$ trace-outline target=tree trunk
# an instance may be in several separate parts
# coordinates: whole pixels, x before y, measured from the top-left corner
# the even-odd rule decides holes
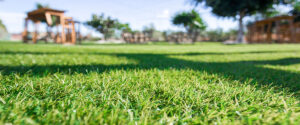
[[[192,28],[187,28],[187,31],[188,39],[191,39],[194,44],[194,33],[193,35],[194,32]]]
[[[239,13],[239,29],[237,39],[237,43],[243,43],[244,41],[243,42],[244,38],[243,40],[244,36],[244,32],[243,19],[245,15],[243,10],[242,12]]]
[[[107,41],[108,37],[108,32],[103,32],[104,41]]]
[[[199,33],[197,30],[197,28],[194,32],[194,35],[192,40],[193,44],[197,42],[197,40]]]

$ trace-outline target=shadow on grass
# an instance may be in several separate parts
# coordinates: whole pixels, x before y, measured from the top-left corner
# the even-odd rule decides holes
[[[165,56],[177,55],[190,56],[209,55],[231,55],[248,54],[263,54],[280,53],[285,53],[300,52],[300,51],[252,51],[248,52],[213,52],[205,52],[201,53],[197,52],[183,53],[169,53]],[[2,51],[4,52],[0,52],[0,54],[12,55],[23,54],[40,55],[64,55],[62,54],[75,55],[108,55],[119,54],[117,53],[108,53],[90,52],[41,52],[31,51],[33,52],[27,51]]]
[[[108,55],[120,57],[125,57],[128,59],[133,59],[138,61],[138,64],[131,64],[109,65],[96,64],[82,65],[49,65],[41,66],[43,65],[29,66],[8,66],[0,65],[0,70],[3,75],[11,75],[16,73],[22,75],[28,74],[35,76],[45,76],[50,74],[59,73],[72,74],[77,73],[81,73],[85,74],[91,72],[96,72],[101,73],[107,71],[125,69],[123,70],[141,69],[143,70],[154,69],[154,68],[162,70],[171,68],[180,70],[183,69],[191,69],[197,71],[203,71],[207,72],[211,74],[216,74],[221,75],[231,80],[237,80],[243,83],[249,81],[254,84],[258,83],[258,86],[266,85],[270,85],[274,87],[281,88],[288,88],[292,92],[298,92],[300,89],[300,73],[293,72],[277,69],[265,68],[261,66],[266,64],[273,65],[279,65],[284,66],[289,65],[296,64],[300,63],[300,58],[286,58],[277,60],[247,61],[225,62],[198,62],[168,57],[174,55],[215,55],[222,54],[220,55],[232,54],[263,53],[276,53],[271,51],[263,52],[219,53],[200,53],[166,54],[140,54],[132,53],[128,54],[120,53],[81,53],[84,54],[89,54]],[[82,54],[80,53],[64,53],[56,52],[58,53],[22,52],[4,52],[1,54]]]

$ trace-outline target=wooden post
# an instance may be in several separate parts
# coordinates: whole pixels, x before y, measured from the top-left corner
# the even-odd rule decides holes
[[[39,21],[35,21],[34,24],[35,22],[34,28],[35,26],[35,29],[32,40],[34,44],[37,43],[38,31],[38,27]]]
[[[51,16],[52,15],[48,12],[46,12],[45,15],[47,24],[51,26],[53,24]]]
[[[254,24],[253,29],[253,35],[254,37],[252,42],[258,43],[257,42],[257,26],[258,25]]]
[[[72,44],[75,44],[76,42],[76,34],[74,21],[71,21],[71,26],[72,24],[71,29],[71,40]]]
[[[28,42],[28,37],[27,39],[28,33],[28,20],[30,19],[26,18],[25,21],[24,26],[24,30],[22,36],[23,34],[22,38],[23,36],[23,42],[26,43]]]
[[[71,31],[69,22],[66,21],[66,25],[65,28],[67,29],[66,32],[67,30],[66,35],[66,42],[70,42],[71,40],[71,34],[70,36],[71,32],[70,29]]]
[[[81,44],[82,40],[80,29],[80,23],[77,23],[77,36],[76,34],[77,38],[78,36],[79,44]]]
[[[255,40],[252,42],[256,42],[257,44],[258,40],[258,33],[257,32],[258,28],[257,24],[254,24],[254,26],[253,31],[254,29],[253,33]]]
[[[280,21],[276,21],[276,41],[280,43],[281,41],[281,37],[280,34],[281,36],[280,27]]]
[[[45,43],[48,43],[47,37],[51,38],[51,30],[50,32],[51,27],[53,24],[52,18],[51,17],[51,13],[47,12],[45,14],[47,25],[47,36],[45,40]]]
[[[65,27],[65,21],[64,14],[60,14],[60,23],[62,28],[61,35],[61,43],[65,43],[66,41]]]
[[[252,43],[253,42],[255,38],[254,39],[255,35],[254,32],[255,34],[255,26],[253,23],[253,25],[249,27],[249,31],[247,37],[248,35],[247,40],[248,43]],[[231,38],[230,37],[230,39],[231,39]]]
[[[290,32],[291,32],[290,36],[291,34],[290,38],[290,42],[297,42],[295,40],[295,36],[294,23],[293,19],[290,19],[289,21],[290,27]]]
[[[295,31],[296,39],[295,41],[298,43],[300,42],[300,30],[297,30]],[[300,22],[295,22],[295,24],[294,24],[296,29],[300,29]]]
[[[253,27],[248,27],[248,32],[246,36],[248,44],[249,42],[250,44],[251,38],[252,29],[251,28]],[[228,38],[231,39],[231,38],[232,37]]]
[[[257,44],[259,41],[260,35],[259,34],[260,30],[259,32],[259,26],[258,23],[255,27],[255,31],[256,41]]]
[[[261,25],[260,36],[261,36],[260,39],[261,42],[266,42],[264,41],[265,39],[264,40],[265,32],[264,34],[265,25],[263,24]]]
[[[60,36],[59,30],[58,25],[58,24],[56,24],[56,32],[57,30],[55,40],[56,43],[60,43],[60,38],[59,40]]]
[[[271,32],[272,28],[272,22],[269,22],[267,25],[267,33],[266,31],[267,35],[266,40],[269,44],[270,43],[272,42],[272,30]]]

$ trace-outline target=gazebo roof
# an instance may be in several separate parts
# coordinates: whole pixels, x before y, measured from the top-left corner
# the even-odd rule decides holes
[[[48,8],[41,8],[39,9],[38,9],[31,11],[27,13],[29,17],[30,16],[34,15],[45,14],[47,12],[63,13],[66,11],[60,10],[59,10]]]
[[[37,9],[29,12],[27,14],[28,17],[27,18],[32,20],[35,21],[39,21],[46,20],[47,17],[46,16],[47,13],[49,13],[57,15],[63,15],[65,11],[59,10],[48,8],[39,8],[41,9]]]

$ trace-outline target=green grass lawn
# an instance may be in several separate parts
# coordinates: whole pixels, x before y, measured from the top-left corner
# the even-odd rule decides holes
[[[127,124],[247,124],[300,124],[300,44],[273,44],[251,45],[223,45],[219,43],[201,43],[194,45],[170,45],[166,44],[136,45],[82,45],[70,46],[37,44],[39,45],[16,43],[0,42],[0,124],[10,123],[15,124]]]

